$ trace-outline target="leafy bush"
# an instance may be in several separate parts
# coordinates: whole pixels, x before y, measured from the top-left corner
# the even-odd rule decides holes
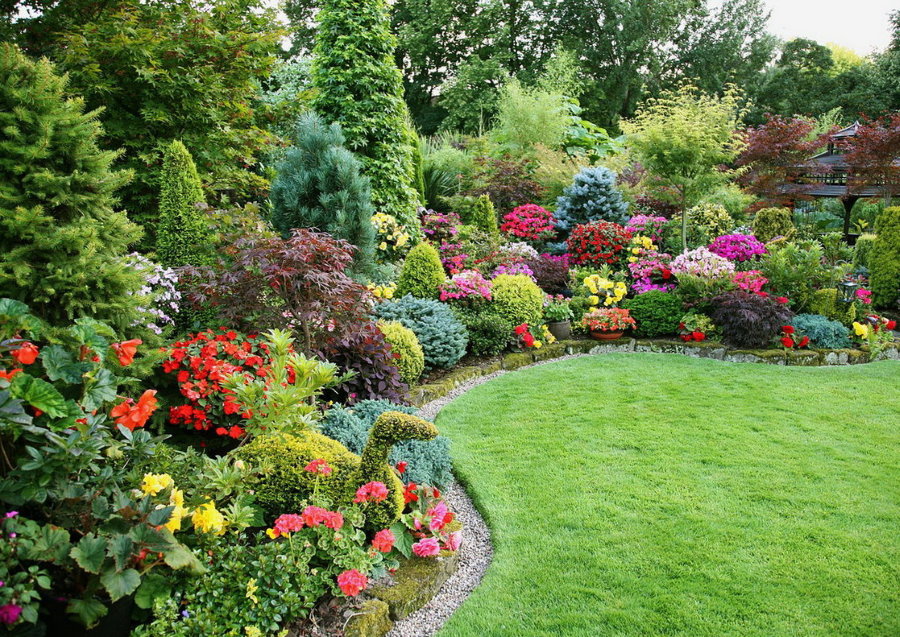
[[[4,130],[0,154],[0,296],[27,302],[34,314],[55,326],[65,326],[78,317],[92,317],[129,332],[145,300],[137,294],[144,282],[142,274],[126,264],[127,247],[141,236],[140,229],[123,214],[113,210],[118,190],[129,181],[129,173],[111,169],[118,153],[99,149],[102,130],[97,120],[98,112],[83,113],[83,102],[66,97],[66,79],[55,74],[53,66],[45,60],[32,61],[10,44],[0,44],[0,130]]]
[[[637,323],[637,334],[644,336],[651,337],[674,334],[678,331],[678,327],[684,312],[682,301],[678,296],[667,292],[657,291],[650,291],[627,300],[623,303],[623,307],[630,310],[631,315]]]
[[[383,334],[386,342],[390,344],[392,353],[396,356],[394,362],[399,370],[402,380],[408,384],[414,383],[424,371],[424,353],[414,333],[399,322],[379,322],[379,328]]]
[[[873,295],[873,304],[878,307],[888,308],[893,306],[900,296],[900,206],[886,207],[878,216],[876,220],[875,230],[877,237],[871,250],[869,261],[871,273],[870,280],[870,285]]]
[[[405,462],[409,465],[400,478],[407,482],[436,486],[443,486],[451,480],[450,442],[446,437],[438,436],[432,440],[424,441],[417,440],[403,441],[394,445],[389,457],[390,464],[395,465],[400,462]],[[337,407],[329,410],[322,424],[322,433],[340,442],[353,452],[361,454],[368,437],[371,428],[378,417],[386,411],[397,411],[408,414],[415,414],[415,408],[393,404],[387,401],[362,401],[351,408]]]
[[[369,180],[361,175],[362,164],[345,146],[345,139],[339,124],[327,125],[319,115],[311,112],[301,115],[292,139],[294,146],[288,149],[283,160],[277,167],[277,175],[271,186],[272,224],[286,239],[296,227],[314,229],[345,240],[354,246],[354,269],[361,272],[369,271],[374,255],[375,230],[371,219],[375,212],[371,199]]]
[[[597,167],[585,167],[576,175],[572,184],[564,190],[563,195],[557,200],[556,219],[556,228],[565,235],[572,231],[576,226],[600,220],[624,225],[628,220],[628,205],[615,185],[616,181],[616,174],[604,167]]]
[[[721,331],[724,343],[737,348],[764,348],[770,346],[773,340],[780,332],[781,326],[790,324],[794,314],[784,305],[768,297],[753,294],[740,290],[735,290],[718,295],[711,300],[712,311],[710,315],[714,323]]]
[[[297,228],[289,239],[252,235],[240,238],[211,266],[184,269],[185,284],[193,301],[212,305],[227,325],[244,326],[253,330],[290,326],[298,331],[303,351],[311,352],[314,346],[352,330],[366,319],[370,295],[366,287],[352,280],[346,273],[352,262],[352,247],[345,241],[333,239],[330,235]]]
[[[530,269],[537,284],[548,294],[561,294],[568,286],[568,258],[564,256],[560,257],[547,254],[543,254],[536,257],[526,259],[523,263]]]
[[[854,250],[853,266],[856,268],[863,267],[869,269],[871,253],[878,235],[866,233],[857,238]]]
[[[553,148],[558,147],[562,144],[569,124],[562,97],[537,87],[524,87],[517,79],[513,78],[507,81],[501,90],[494,127],[489,134],[492,141],[515,152],[526,151],[538,144]]]
[[[407,398],[408,386],[404,381],[399,368],[400,356],[387,341],[385,336],[374,322],[365,322],[339,336],[327,339],[321,346],[318,352],[319,356],[337,365],[343,373],[354,372],[354,375],[337,386],[326,390],[323,395],[326,399],[351,404],[359,400],[370,399],[387,399],[396,402],[405,402]]]
[[[784,243],[772,248],[761,260],[760,271],[768,279],[767,288],[772,295],[788,297],[791,302],[791,306],[796,312],[809,309],[814,291],[829,282],[829,273],[822,264],[823,252],[821,245],[816,242],[808,242],[803,244]]]
[[[159,218],[156,246],[157,255],[162,265],[168,267],[188,265],[200,265],[206,262],[203,246],[209,239],[206,217],[196,204],[205,202],[201,184],[192,156],[182,142],[175,140],[164,151],[162,172],[160,177]]]
[[[756,212],[752,225],[753,233],[758,239],[766,243],[777,237],[783,237],[789,241],[796,236],[796,229],[794,225],[792,215],[790,210],[786,208],[764,208]]]
[[[444,269],[438,252],[431,244],[424,242],[415,246],[408,254],[403,264],[397,284],[397,296],[411,295],[418,298],[429,299],[437,298],[439,294],[439,288],[445,278]]]
[[[418,339],[424,353],[426,370],[451,367],[459,361],[465,353],[468,339],[465,327],[459,322],[447,305],[434,300],[419,299],[409,294],[398,300],[379,303],[374,310],[374,315],[379,319],[399,322],[413,331]]]
[[[572,230],[567,242],[571,263],[578,265],[590,265],[598,267],[604,265],[616,265],[626,254],[630,241],[630,237],[623,227],[613,223],[602,221],[596,221],[591,223],[575,226]]]
[[[500,314],[495,308],[489,306],[482,308],[454,308],[455,315],[463,324],[468,332],[469,342],[468,347],[470,352],[476,356],[492,356],[503,352],[508,346],[516,323]]]
[[[518,160],[505,156],[501,158],[481,157],[475,159],[479,169],[473,177],[473,186],[463,194],[478,197],[488,195],[495,209],[501,214],[505,214],[517,206],[540,200],[543,189],[533,178],[534,165],[526,159]]]
[[[510,321],[515,325],[526,323],[532,326],[540,325],[543,315],[543,302],[544,294],[534,281],[528,276],[520,274],[515,275],[503,274],[493,279],[493,299],[492,306],[498,314]]]
[[[480,195],[475,201],[469,210],[469,215],[462,217],[463,223],[474,225],[492,237],[497,237],[499,234],[497,215],[494,207],[489,196],[485,195]]]
[[[734,221],[723,206],[717,204],[705,203],[690,208],[687,212],[689,227],[689,245],[704,245],[709,243],[711,239],[725,234],[733,229]]]
[[[813,314],[800,314],[795,316],[791,323],[797,330],[810,338],[812,345],[819,348],[834,349],[848,348],[852,345],[849,336],[849,329],[839,322],[830,320],[824,316]]]

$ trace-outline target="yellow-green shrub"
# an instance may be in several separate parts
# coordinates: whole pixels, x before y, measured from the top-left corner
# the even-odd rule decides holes
[[[764,208],[758,211],[754,217],[752,226],[754,235],[760,240],[764,242],[769,242],[774,238],[779,236],[784,237],[788,241],[794,238],[796,234],[796,228],[794,225],[792,215],[790,209],[783,208]]]
[[[493,280],[492,294],[493,298],[492,304],[499,314],[516,324],[527,323],[532,326],[541,324],[543,315],[543,292],[531,278],[525,275],[512,275],[502,274]]]
[[[884,209],[877,217],[875,227],[877,235],[869,257],[870,285],[873,295],[874,306],[887,308],[893,306],[900,295],[900,206],[892,206]]]
[[[398,321],[379,322],[378,327],[391,347],[391,352],[397,355],[395,363],[400,372],[401,377],[407,384],[411,384],[419,378],[424,369],[424,353],[418,339],[413,331],[405,327]]]
[[[869,260],[877,235],[869,233],[866,233],[857,238],[854,250],[854,258],[853,263],[854,267],[864,267],[869,268]]]
[[[437,250],[430,244],[423,242],[415,246],[408,254],[403,264],[397,284],[396,296],[401,297],[408,294],[420,298],[436,299],[439,295],[439,287],[445,278],[444,270]]]
[[[839,294],[837,288],[825,288],[814,291],[809,306],[809,313],[824,316],[831,320],[840,322],[845,325],[851,325],[857,317],[856,303],[847,303],[839,300]]]

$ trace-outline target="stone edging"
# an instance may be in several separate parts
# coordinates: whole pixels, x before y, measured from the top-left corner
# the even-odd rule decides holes
[[[456,368],[440,380],[415,387],[410,392],[410,403],[415,406],[421,406],[446,395],[465,382],[503,370],[513,370],[536,363],[576,354],[639,353],[668,353],[733,362],[802,366],[824,366],[862,364],[870,362],[870,356],[867,351],[855,349],[823,350],[741,350],[731,349],[721,343],[707,342],[684,343],[679,341],[622,338],[611,341],[598,341],[585,339],[561,341],[536,350],[510,353],[479,364]],[[887,346],[877,360],[900,360],[900,344],[894,343]]]

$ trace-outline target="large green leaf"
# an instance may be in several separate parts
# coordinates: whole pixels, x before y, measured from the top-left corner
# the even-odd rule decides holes
[[[135,602],[138,607],[144,609],[151,609],[156,599],[168,598],[171,594],[172,587],[169,578],[157,573],[151,573],[143,578],[143,580],[135,595]]]
[[[100,578],[101,583],[109,594],[112,601],[114,602],[130,594],[136,590],[141,582],[140,574],[134,569],[129,569],[119,572],[114,569],[108,569]]]
[[[150,512],[146,522],[152,526],[159,526],[167,523],[171,517],[172,513],[174,510],[174,506],[161,507]]]
[[[134,542],[128,535],[116,535],[108,542],[108,554],[115,561],[116,570],[120,571],[124,569],[131,559],[134,552]]]
[[[108,369],[98,369],[88,383],[83,401],[84,407],[87,411],[100,409],[104,403],[110,402],[115,400],[117,393],[117,381],[114,375]]]
[[[58,345],[50,345],[41,349],[41,360],[48,377],[52,381],[60,380],[69,384],[81,383],[83,374],[91,368],[91,364],[75,361],[70,353],[64,348]]]
[[[404,557],[409,558],[412,554],[412,537],[403,523],[398,521],[390,528],[395,538],[394,546]]]
[[[39,535],[30,548],[26,552],[26,559],[62,564],[66,559],[70,552],[71,545],[69,532],[64,529],[47,525],[42,527]]]
[[[32,416],[25,411],[23,403],[20,399],[13,398],[9,390],[0,390],[0,431],[5,431],[7,427],[11,428],[14,433],[18,433],[21,427],[32,423]]]
[[[195,574],[201,574],[206,570],[192,552],[183,546],[178,545],[165,552],[164,562],[172,568],[178,570],[184,568]]]
[[[58,418],[66,416],[68,412],[65,399],[59,391],[51,384],[41,379],[36,378],[24,373],[15,376],[11,384],[10,391],[13,396],[20,399],[27,404],[44,412],[52,418]]]
[[[94,626],[101,618],[107,614],[107,607],[102,603],[95,599],[90,598],[86,599],[73,599],[69,601],[67,608],[67,612],[78,617],[83,624],[88,627]]]
[[[87,535],[82,538],[75,547],[72,548],[70,555],[78,564],[84,570],[91,573],[99,574],[106,557],[107,540],[93,535]]]

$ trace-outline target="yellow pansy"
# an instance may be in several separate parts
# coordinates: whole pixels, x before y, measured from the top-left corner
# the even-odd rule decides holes
[[[154,496],[164,489],[174,487],[174,480],[167,474],[155,474],[149,473],[144,475],[141,487],[142,492],[146,495]]]
[[[192,522],[196,530],[205,533],[212,533],[216,535],[224,535],[226,522],[225,517],[216,508],[214,502],[211,501],[196,508],[192,515]]]

